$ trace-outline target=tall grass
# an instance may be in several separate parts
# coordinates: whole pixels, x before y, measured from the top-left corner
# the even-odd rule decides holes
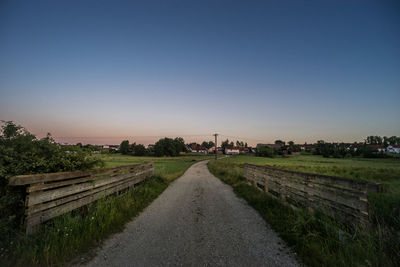
[[[243,169],[242,164],[222,160],[220,161],[210,161],[208,165],[210,171],[224,182],[232,186],[236,194],[244,199],[261,214],[261,215],[297,253],[303,263],[312,266],[397,266],[399,262],[399,246],[400,242],[399,235],[392,231],[387,226],[380,224],[376,225],[372,230],[362,228],[356,229],[351,229],[317,211],[312,215],[302,208],[294,210],[287,205],[259,190],[247,184],[243,176]]]
[[[125,224],[137,215],[165,190],[170,182],[177,178],[187,170],[193,163],[204,159],[204,156],[199,156],[171,158],[166,158],[162,161],[158,158],[149,158],[114,155],[104,158],[107,166],[116,166],[151,161],[155,162],[155,176],[142,182],[134,188],[101,199],[84,207],[65,214],[45,223],[39,232],[32,236],[26,236],[22,231],[16,239],[9,243],[5,243],[0,240],[0,266],[62,266],[70,261],[80,255],[85,255],[82,260],[89,260],[92,249],[99,246],[103,240],[113,233],[123,230]]]
[[[6,251],[2,254],[1,265],[18,266],[33,266],[31,265],[44,266],[61,265],[70,260],[78,254],[89,251],[93,247],[98,246],[104,238],[115,232],[121,231],[125,223],[135,216],[157,197],[168,185],[166,181],[159,177],[153,177],[136,187],[118,195],[112,195],[99,200],[84,208],[73,211],[56,218],[46,223],[39,233],[33,236],[27,236],[21,235],[20,239],[13,244],[9,244],[7,256]]]

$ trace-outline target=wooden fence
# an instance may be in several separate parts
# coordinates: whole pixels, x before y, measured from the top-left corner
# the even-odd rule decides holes
[[[34,232],[41,223],[70,211],[86,205],[94,201],[127,188],[135,185],[147,178],[153,176],[154,172],[153,163],[140,164],[83,171],[65,172],[15,176],[10,179],[9,185],[14,186],[27,186],[26,190],[27,194],[25,202],[25,225],[27,234]]]
[[[244,168],[245,178],[255,186],[263,188],[266,192],[270,192],[284,200],[288,198],[306,207],[318,210],[345,223],[369,225],[370,217],[368,198],[368,192],[383,192],[384,188],[382,184],[375,183],[338,177],[299,172],[272,168],[270,167],[246,164]]]

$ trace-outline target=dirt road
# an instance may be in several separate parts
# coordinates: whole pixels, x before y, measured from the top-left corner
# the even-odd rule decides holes
[[[140,215],[128,224],[124,231],[107,240],[94,259],[87,266],[163,266],[168,265],[183,266],[298,266],[297,262],[285,246],[283,241],[270,228],[254,209],[247,205],[245,201],[236,197],[231,188],[208,172],[206,161],[194,165],[181,177],[173,183]]]

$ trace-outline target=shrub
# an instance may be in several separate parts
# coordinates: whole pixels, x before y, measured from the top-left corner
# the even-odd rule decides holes
[[[262,157],[273,157],[275,153],[275,150],[272,148],[268,146],[260,146],[257,150],[257,154],[255,155]]]
[[[134,155],[137,156],[144,156],[146,153],[146,147],[145,149],[144,145],[140,144],[139,145],[135,145],[133,148]]]
[[[10,187],[8,185],[9,178],[16,175],[43,173],[89,169],[98,166],[102,166],[103,162],[96,158],[90,156],[89,152],[84,151],[80,146],[69,146],[65,148],[54,142],[49,133],[45,138],[38,139],[21,126],[15,124],[10,121],[5,123],[1,128],[0,141],[0,209],[2,213],[0,220],[0,235],[2,238],[1,242],[6,242],[21,230],[24,215],[23,210],[25,193],[22,188]]]

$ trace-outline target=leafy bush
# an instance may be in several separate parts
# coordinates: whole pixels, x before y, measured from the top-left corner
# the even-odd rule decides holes
[[[145,149],[144,145],[140,144],[133,146],[133,152],[135,156],[144,156],[146,153],[146,147]]]
[[[260,146],[257,150],[257,154],[255,155],[262,157],[273,157],[275,154],[276,153],[274,149],[268,146]]]
[[[8,184],[10,177],[17,175],[79,170],[83,170],[92,168],[96,166],[102,166],[103,162],[99,159],[90,156],[90,154],[78,146],[69,146],[65,148],[58,144],[56,144],[49,133],[45,138],[38,139],[21,126],[15,124],[10,121],[4,123],[1,128],[0,141],[0,209],[2,213],[0,220],[0,236],[2,236],[1,242],[5,242],[21,230],[23,221],[23,209],[25,193],[22,187],[9,187]]]
[[[183,139],[178,137],[174,139],[169,138],[165,138],[161,139],[156,143],[154,147],[154,151],[155,155],[159,157],[162,156],[175,156],[179,155],[179,152],[186,152],[186,148]]]

